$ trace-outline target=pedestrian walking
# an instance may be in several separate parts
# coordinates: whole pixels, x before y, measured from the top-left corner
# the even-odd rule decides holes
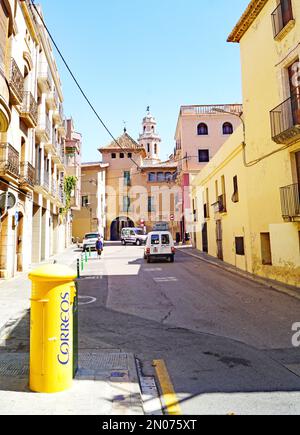
[[[99,237],[96,243],[96,250],[98,255],[98,259],[101,258],[102,253],[103,249],[103,243],[101,237]]]

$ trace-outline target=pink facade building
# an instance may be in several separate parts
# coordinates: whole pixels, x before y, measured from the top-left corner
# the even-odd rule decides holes
[[[188,239],[188,235],[194,232],[194,212],[195,208],[191,202],[190,188],[193,177],[202,170],[241,123],[242,105],[238,104],[228,104],[224,105],[201,105],[181,106],[175,136],[176,146],[174,152],[174,158],[178,162],[177,183],[182,187],[182,217],[180,225],[182,241]]]

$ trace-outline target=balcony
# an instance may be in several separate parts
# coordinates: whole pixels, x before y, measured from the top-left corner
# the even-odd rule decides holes
[[[46,97],[46,101],[48,105],[49,108],[55,111],[55,110],[59,108],[59,98],[56,90],[54,89],[49,92]]]
[[[35,177],[34,188],[35,186],[35,191],[42,194],[48,194],[50,190],[50,187],[49,182],[50,178],[49,173],[45,172],[44,172],[43,176],[40,170],[36,170]]]
[[[66,158],[64,150],[64,145],[62,144],[57,144],[57,157],[56,162],[58,169],[63,170],[65,169],[66,163]]]
[[[34,186],[35,182],[35,170],[33,166],[28,162],[21,162],[20,167],[20,187],[25,190],[32,190]]]
[[[273,141],[279,144],[290,144],[300,139],[300,88],[296,88],[295,94],[289,98],[270,112],[272,137]]]
[[[19,178],[20,174],[20,169],[19,164],[20,166],[19,154],[10,144],[6,143],[0,143],[0,176],[4,178],[5,180],[9,181],[13,181]]]
[[[282,213],[283,218],[290,221],[300,221],[300,184],[296,183],[298,184],[293,184],[288,186],[282,187],[280,190]]]
[[[60,185],[58,191],[58,199],[61,206],[61,207],[65,207],[66,205],[66,200],[64,190],[62,185]]]
[[[272,14],[272,18],[274,35],[274,40],[278,41],[282,40],[286,35],[294,26],[295,22],[292,9],[292,5],[291,0],[280,0],[280,2]]]
[[[64,118],[63,106],[62,103],[59,103],[58,107],[56,109],[53,113],[53,118],[58,124],[63,122]]]
[[[227,195],[223,194],[218,197],[218,201],[212,205],[214,208],[215,213],[227,213],[226,200],[226,196]]]
[[[41,62],[39,66],[38,78],[37,78],[39,86],[44,93],[47,93],[51,91],[53,82],[50,68],[47,62]]]
[[[20,117],[21,117],[28,128],[34,128],[37,126],[38,122],[38,106],[31,92],[25,91],[27,92],[23,92],[23,100],[21,104],[20,111]]]
[[[14,105],[19,105],[21,104],[23,99],[24,85],[24,78],[15,60],[12,57],[11,61],[10,72],[9,80],[10,94],[11,103]]]
[[[35,131],[36,135],[40,140],[41,141],[47,143],[50,141],[51,137],[51,123],[49,118],[47,114],[45,112],[44,114],[40,114],[38,121],[38,125]]]
[[[55,198],[57,197],[57,182],[56,180],[52,178],[51,181],[51,196]]]

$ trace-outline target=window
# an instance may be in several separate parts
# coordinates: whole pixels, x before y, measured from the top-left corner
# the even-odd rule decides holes
[[[236,175],[233,179],[233,184],[234,190],[232,198],[232,201],[235,203],[239,202],[239,197],[238,182],[238,178]]]
[[[82,207],[87,207],[89,203],[89,197],[87,196],[82,196]]]
[[[150,145],[148,142],[147,147],[147,152],[150,153]]]
[[[265,265],[272,265],[271,243],[270,238],[270,233],[261,233],[261,248],[262,264]]]
[[[208,126],[204,123],[200,123],[197,128],[198,135],[208,135]]]
[[[157,175],[157,181],[160,182],[164,182],[165,180],[165,174],[162,172],[158,172]]]
[[[206,163],[210,161],[209,152],[209,150],[207,149],[203,150],[198,150],[198,153],[199,163]]]
[[[125,171],[124,174],[124,182],[125,186],[129,186],[130,184],[130,173],[129,171]]]
[[[130,208],[130,199],[127,195],[126,197],[123,197],[123,212],[128,212]]]
[[[235,240],[236,251],[236,255],[244,256],[245,254],[244,241],[244,237],[236,237]]]
[[[128,153],[128,158],[132,159],[130,158],[132,158],[132,153]]]
[[[149,213],[154,212],[155,212],[154,201],[154,197],[148,197],[148,211]]]
[[[111,156],[112,159],[116,159],[116,153],[112,153]]]
[[[154,147],[154,154],[157,154],[157,144],[155,144]]]
[[[124,153],[120,153],[120,159],[124,159],[125,158],[125,154]]]
[[[163,245],[169,245],[170,243],[170,238],[168,234],[162,234],[161,239],[162,246]]]
[[[231,123],[227,122],[223,124],[223,134],[225,135],[229,135],[233,134],[233,125]]]
[[[168,172],[167,171],[165,175],[165,179],[168,183],[168,181],[172,181],[173,175],[172,177],[172,173]]]
[[[281,31],[291,22],[293,21],[294,17],[293,18],[292,1],[290,0],[280,0],[275,10],[272,14],[274,36],[275,40],[276,38],[281,39],[280,36],[282,33]]]
[[[156,182],[157,179],[156,174],[155,172],[152,172],[148,174],[148,181],[151,182]]]
[[[155,234],[151,236],[151,245],[159,245],[159,235],[157,234]]]
[[[0,69],[4,71],[6,58],[7,48],[8,26],[9,24],[9,15],[7,11],[3,1],[1,1],[0,4],[0,30],[1,28],[0,37]]]

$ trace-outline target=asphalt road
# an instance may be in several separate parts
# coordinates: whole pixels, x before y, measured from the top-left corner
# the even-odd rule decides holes
[[[292,346],[292,325],[300,320],[300,302],[292,297],[276,292],[264,286],[214,267],[194,258],[178,253],[174,264],[163,262],[148,264],[143,260],[143,248],[128,246],[124,247],[113,244],[105,247],[104,257],[100,260],[91,260],[80,285],[81,302],[80,311],[80,350],[115,349],[134,353],[140,361],[145,375],[154,375],[153,360],[161,359],[165,362],[184,414],[263,413],[300,414],[300,349]]]

